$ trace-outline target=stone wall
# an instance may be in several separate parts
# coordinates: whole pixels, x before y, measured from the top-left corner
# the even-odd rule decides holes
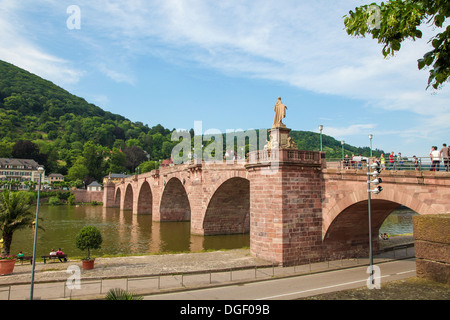
[[[104,195],[103,191],[97,191],[77,190],[71,190],[71,193],[74,194],[75,198],[75,202],[87,203],[92,201],[103,202],[103,195]]]
[[[424,278],[443,283],[450,284],[450,214],[443,214],[441,215],[413,216],[413,228],[415,243],[416,267],[416,272],[418,277]]]

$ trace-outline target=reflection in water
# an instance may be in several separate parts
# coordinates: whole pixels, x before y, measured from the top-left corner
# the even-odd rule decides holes
[[[39,230],[38,235],[37,256],[44,255],[49,253],[51,249],[61,249],[70,256],[77,256],[81,257],[86,254],[75,247],[75,239],[78,232],[84,225],[94,225],[101,230],[103,238],[102,248],[98,250],[93,250],[93,256],[99,256],[106,254],[114,255],[123,254],[139,254],[165,252],[172,252],[228,249],[248,247],[250,242],[249,234],[206,236],[190,235],[190,222],[154,222],[151,215],[137,215],[129,211],[121,211],[116,208],[103,208],[99,206],[80,206],[76,207],[62,206],[40,206],[40,216],[44,220],[38,224],[46,230]],[[417,214],[410,210],[396,210],[385,220],[379,232],[386,232],[391,235],[396,234],[412,233],[412,215]],[[15,232],[10,254],[15,254],[22,250],[25,255],[32,255],[34,234],[33,229],[26,229]]]
[[[190,235],[190,222],[154,222],[151,215],[137,215],[129,211],[121,211],[116,208],[103,208],[99,206],[80,206],[76,207],[64,206],[41,206],[39,215],[44,220],[38,224],[43,227],[46,231],[38,230],[37,256],[49,254],[51,249],[61,249],[70,256],[83,256],[87,253],[76,248],[75,239],[78,232],[84,225],[94,225],[101,230],[103,241],[102,248],[98,250],[93,250],[93,256],[99,256],[106,254],[116,255],[121,254],[143,254],[147,253],[193,251],[241,248],[249,245],[249,234],[239,235],[204,236]],[[21,250],[27,255],[31,255],[33,250],[34,229],[26,229],[15,232],[10,254],[16,254]]]
[[[417,215],[417,213],[407,208],[401,208],[403,209],[396,210],[389,215],[385,220],[380,228],[379,233],[388,233],[389,235],[393,235],[406,234],[413,233],[413,226],[412,219],[413,215]]]

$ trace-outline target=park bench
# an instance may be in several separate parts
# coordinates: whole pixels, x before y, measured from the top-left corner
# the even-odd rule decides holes
[[[64,262],[67,261],[67,255],[66,254],[62,255],[44,255],[40,257],[44,259],[44,263],[46,263],[46,260],[63,259]]]
[[[23,262],[26,261],[30,261],[30,264],[32,264],[33,258],[33,256],[23,256],[21,257],[17,257],[17,259],[19,262],[20,260],[23,266]]]

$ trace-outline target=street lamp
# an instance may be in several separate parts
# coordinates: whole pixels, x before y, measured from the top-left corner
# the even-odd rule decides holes
[[[42,166],[38,166],[37,169],[39,176],[38,193],[37,200],[36,217],[35,224],[34,245],[33,249],[32,266],[31,282],[30,295],[30,300],[33,300],[34,282],[35,267],[36,255],[37,234],[38,230],[38,224],[39,206],[40,196],[41,182],[42,174],[44,171],[44,167]]]
[[[322,151],[322,137],[323,125],[319,125],[320,137],[320,151]]]
[[[372,141],[373,135],[371,134],[369,134],[370,146],[370,157],[372,157]]]
[[[371,193],[378,194],[384,189],[380,186],[378,186],[382,181],[378,176],[381,170],[381,166],[379,161],[376,161],[372,164],[367,166],[368,201],[368,213],[369,235],[369,249],[370,279],[370,283],[372,287],[374,284],[374,278],[373,259],[372,242],[371,209]],[[371,190],[371,184],[373,184],[377,187]],[[371,181],[371,176],[376,179]],[[371,169],[374,169],[374,171],[370,172]]]
[[[342,147],[342,161],[344,161],[344,149],[345,141],[343,140],[341,141]]]

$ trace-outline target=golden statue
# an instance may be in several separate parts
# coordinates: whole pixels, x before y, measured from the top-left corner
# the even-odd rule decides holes
[[[276,128],[280,127],[285,128],[286,126],[282,123],[282,119],[285,118],[286,115],[286,111],[287,107],[281,103],[281,97],[278,97],[278,99],[276,103],[274,108],[275,114],[274,120],[272,128]]]

